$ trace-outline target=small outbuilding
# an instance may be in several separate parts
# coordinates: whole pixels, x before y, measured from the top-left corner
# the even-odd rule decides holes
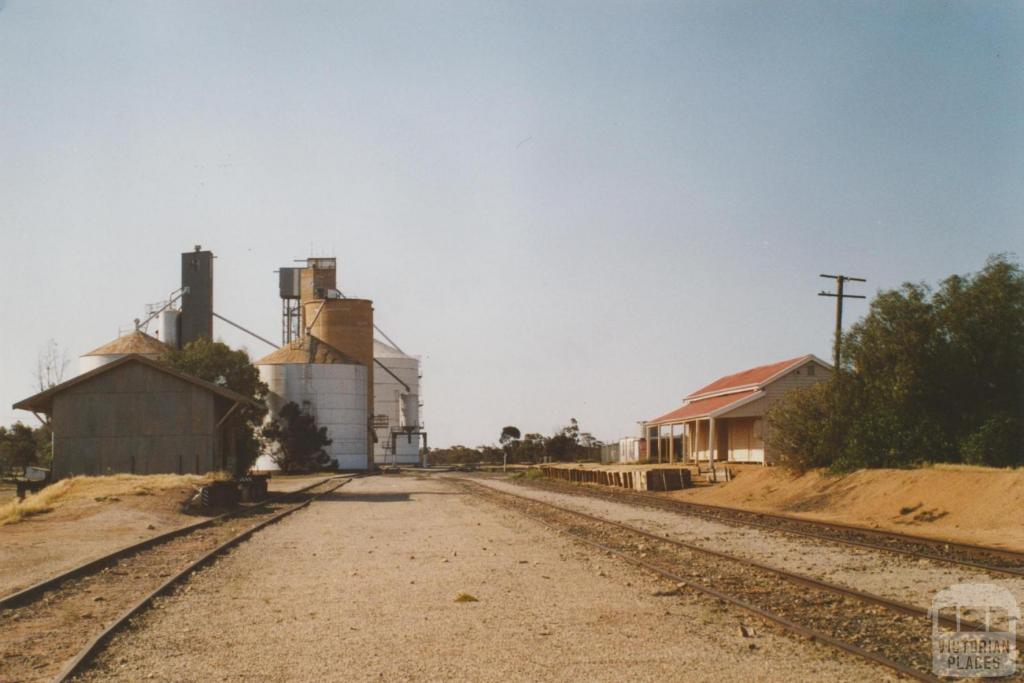
[[[220,470],[235,473],[237,463],[234,422],[239,419],[239,407],[246,403],[256,405],[251,399],[223,387],[186,374],[139,354],[128,354],[15,404],[13,408],[49,415],[53,434],[53,454],[52,475],[56,479],[77,475],[184,473],[200,474]]]
[[[832,374],[832,366],[811,354],[761,366],[720,378],[685,397],[681,407],[644,423],[644,437],[650,460],[673,462],[678,460],[691,462],[708,461],[752,462],[771,464],[778,458],[765,444],[763,418],[769,407],[789,390],[827,380]]]

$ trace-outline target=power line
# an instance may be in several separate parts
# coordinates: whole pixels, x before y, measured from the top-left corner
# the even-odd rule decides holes
[[[821,296],[832,297],[836,298],[836,319],[833,355],[835,372],[839,372],[842,334],[843,299],[866,299],[864,295],[844,294],[844,282],[867,282],[864,278],[841,275],[820,274],[820,277],[835,280],[837,288],[835,293],[823,291],[817,295]]]

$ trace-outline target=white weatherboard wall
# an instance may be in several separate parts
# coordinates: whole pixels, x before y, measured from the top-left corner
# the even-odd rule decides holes
[[[420,362],[418,358],[406,354],[382,342],[374,340],[374,358],[388,369],[377,366],[374,371],[374,415],[388,415],[389,428],[377,428],[378,441],[374,448],[374,463],[385,464],[386,447],[390,446],[390,434],[392,429],[407,425],[419,427],[421,423],[419,413],[420,390],[419,386]],[[386,461],[401,464],[419,464],[420,436],[413,436],[410,443],[405,435],[399,434],[396,443],[397,458],[390,454]],[[408,386],[408,391],[401,382]]]
[[[319,427],[326,427],[328,436],[333,442],[325,448],[330,458],[337,460],[340,469],[365,469],[367,460],[366,445],[368,417],[366,413],[367,368],[358,364],[318,364],[295,363],[258,365],[261,380],[267,383],[270,390],[268,401],[271,411],[275,414],[289,401],[294,402],[314,416]]]

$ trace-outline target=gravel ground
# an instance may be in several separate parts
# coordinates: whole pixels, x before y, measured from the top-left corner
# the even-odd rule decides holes
[[[404,680],[715,680],[719,681],[884,680],[887,672],[822,646],[782,635],[741,613],[694,594],[655,596],[668,585],[641,571],[550,532],[529,519],[457,491],[442,482],[402,476],[360,479],[255,536],[138,619],[134,628],[114,638],[87,680],[241,681]],[[742,637],[740,624],[754,627],[755,637]],[[474,596],[478,602],[456,602],[460,592]]]
[[[760,529],[736,527],[681,514],[606,501],[589,497],[542,490],[508,481],[490,478],[474,478],[477,483],[633,525],[648,531],[670,534],[673,538],[784,569],[923,607],[929,607],[936,592],[955,583],[968,582],[993,583],[1008,588],[1016,597],[1019,604],[1024,605],[1024,579],[957,567],[929,560],[906,558],[890,553],[842,546]]]

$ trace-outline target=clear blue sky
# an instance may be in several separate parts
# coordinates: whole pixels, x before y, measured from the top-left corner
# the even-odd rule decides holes
[[[433,445],[494,442],[504,424],[547,433],[574,417],[603,440],[636,432],[636,421],[674,408],[687,392],[724,373],[809,352],[829,358],[833,301],[817,297],[820,271],[868,277],[864,292],[979,269],[990,252],[1024,252],[1024,4],[1011,2],[510,2],[506,3],[68,2],[0,0],[0,424],[33,417],[9,407],[32,392],[37,349],[51,336],[75,356],[111,339],[150,303],[179,286],[179,253],[200,242],[217,253],[215,309],[275,339],[280,332],[274,268],[310,254],[338,256],[343,290],[375,301],[377,320],[407,351],[423,355],[425,417]],[[266,347],[220,325],[222,340],[262,356]],[[859,301],[848,306],[850,321],[867,308]]]

